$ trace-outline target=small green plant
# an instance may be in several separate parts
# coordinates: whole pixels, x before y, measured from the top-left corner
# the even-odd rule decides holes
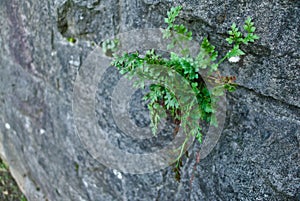
[[[67,38],[68,42],[72,43],[76,43],[76,39],[72,37],[68,37],[70,38]]]
[[[126,74],[128,79],[137,78],[135,84],[137,87],[144,88],[146,79],[154,79],[158,81],[158,84],[151,84],[149,93],[145,95],[144,100],[148,101],[148,106],[151,119],[151,126],[153,134],[157,133],[158,125],[161,119],[169,115],[173,118],[175,123],[183,129],[186,135],[186,139],[177,151],[178,155],[174,164],[175,177],[179,182],[183,156],[188,156],[186,149],[187,142],[191,138],[196,138],[201,144],[202,140],[201,126],[199,122],[204,120],[218,126],[215,115],[216,111],[214,106],[217,101],[217,96],[223,95],[225,91],[233,92],[236,86],[234,82],[236,78],[233,76],[221,76],[218,67],[224,60],[240,56],[245,54],[240,48],[241,43],[246,44],[253,42],[260,37],[254,34],[255,28],[253,23],[249,17],[245,22],[244,29],[246,33],[244,36],[233,23],[229,32],[229,37],[225,40],[233,47],[221,58],[215,48],[206,37],[201,42],[199,54],[195,57],[192,57],[187,46],[187,42],[192,40],[192,32],[187,29],[184,25],[175,23],[177,17],[180,13],[182,6],[172,8],[167,14],[165,21],[168,26],[163,32],[163,38],[172,40],[168,46],[169,50],[180,49],[181,56],[171,51],[169,57],[163,57],[154,50],[148,50],[143,56],[139,52],[129,53],[125,53],[121,56],[114,54],[113,66],[117,67],[121,74]],[[204,69],[208,70],[209,74],[208,78],[217,85],[209,92],[199,72]],[[186,89],[182,83],[176,82],[173,72],[180,75],[187,82],[193,93],[189,96],[184,92]],[[112,52],[116,50],[116,41],[110,42],[105,41],[103,49],[106,53],[111,45]],[[163,66],[168,72],[163,72],[154,66]],[[183,95],[176,94],[180,89]],[[161,83],[168,83],[169,88]],[[193,107],[197,104],[197,108]]]

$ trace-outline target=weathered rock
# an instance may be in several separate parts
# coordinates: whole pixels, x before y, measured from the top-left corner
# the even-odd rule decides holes
[[[300,132],[299,31],[300,17],[299,2],[295,0],[277,0],[272,2],[243,0],[244,1],[195,0],[181,1],[155,0],[125,1],[75,0],[28,0],[24,1],[4,0],[0,2],[0,47],[1,84],[0,89],[0,128],[1,154],[8,162],[13,174],[29,200],[77,200],[226,200],[300,200]],[[247,54],[236,65],[225,63],[223,73],[237,76],[238,90],[227,97],[228,105],[226,123],[221,138],[213,151],[194,168],[198,144],[193,147],[193,154],[187,161],[183,169],[183,178],[180,184],[174,181],[171,167],[152,173],[137,175],[117,172],[106,167],[90,155],[76,134],[72,109],[73,88],[77,73],[87,57],[94,47],[91,41],[100,42],[105,38],[123,32],[135,29],[164,27],[163,20],[166,12],[171,6],[183,4],[183,12],[179,19],[193,31],[198,41],[207,34],[214,45],[223,53],[228,49],[224,42],[228,28],[234,21],[241,25],[248,15],[254,19],[260,40],[252,45],[242,47]],[[139,147],[128,147],[132,141],[116,134],[125,142],[119,144],[120,148],[125,144],[129,151],[146,151],[150,145],[143,144]],[[117,76],[103,80],[108,83],[117,80]],[[78,41],[73,45],[66,40],[71,37]],[[133,116],[144,115],[134,110]],[[98,93],[98,98],[108,99]],[[193,177],[193,182],[188,181]]]

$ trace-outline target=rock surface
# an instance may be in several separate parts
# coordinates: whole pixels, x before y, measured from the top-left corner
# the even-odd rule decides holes
[[[166,0],[53,0],[28,0],[24,1],[10,0],[1,0],[0,5],[0,72],[0,126],[1,155],[8,161],[13,174],[29,200],[47,200],[51,201],[78,200],[82,201],[139,200],[300,200],[300,98],[300,67],[299,31],[300,17],[300,6],[297,0],[256,1],[250,0],[237,1],[203,0],[172,1]],[[251,16],[255,22],[260,40],[253,45],[241,47],[247,54],[236,65],[225,63],[223,73],[237,76],[238,90],[227,96],[228,106],[225,126],[220,139],[214,150],[195,167],[198,145],[193,146],[192,156],[188,159],[183,169],[183,177],[180,184],[174,181],[171,167],[152,173],[134,175],[115,171],[106,167],[90,155],[76,134],[72,110],[73,88],[77,73],[87,56],[94,49],[92,41],[99,43],[105,38],[123,32],[136,29],[164,27],[163,19],[167,10],[173,5],[183,5],[183,11],[179,20],[192,30],[198,40],[207,35],[223,54],[227,49],[224,41],[228,27],[234,22],[241,25],[247,16]],[[73,44],[66,40],[71,37],[75,38],[77,43]],[[145,146],[134,150],[143,151]],[[124,138],[126,146],[131,146]]]

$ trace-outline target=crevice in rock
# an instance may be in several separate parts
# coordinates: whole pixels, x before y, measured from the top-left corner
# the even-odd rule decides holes
[[[90,2],[79,2],[72,0],[67,0],[66,2],[57,8],[57,17],[56,22],[58,31],[63,37],[68,38],[80,39],[85,40],[97,42],[97,43],[101,41],[105,38],[110,36],[115,35],[119,32],[120,16],[122,12],[120,10],[119,0],[113,0],[112,2],[100,1],[99,0]]]
[[[290,103],[286,102],[283,100],[278,99],[272,96],[264,94],[255,90],[256,89],[252,89],[242,85],[238,85],[238,87],[240,87],[244,89],[254,93],[255,94],[259,97],[266,99],[270,99],[276,102],[278,102],[283,105],[285,105],[291,109],[298,110],[300,109],[300,106],[294,105]]]
[[[280,198],[284,198],[288,200],[293,200],[294,197],[289,195],[286,193],[282,191],[278,190],[276,186],[272,184],[272,183],[269,178],[268,179],[266,175],[262,173],[261,175],[264,179],[265,180],[267,185],[278,195],[283,196]]]

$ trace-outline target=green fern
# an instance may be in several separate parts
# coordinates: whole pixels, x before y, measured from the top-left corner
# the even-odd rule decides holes
[[[180,97],[171,90],[160,84],[151,84],[149,93],[145,95],[144,100],[149,101],[148,106],[151,119],[151,127],[153,134],[156,134],[159,122],[162,118],[166,117],[167,113],[162,111],[166,110],[181,126],[186,134],[186,139],[179,149],[174,169],[176,178],[180,180],[180,169],[182,166],[182,158],[185,154],[186,144],[191,137],[195,138],[200,144],[202,140],[201,126],[190,122],[198,122],[204,120],[217,126],[218,122],[216,121],[214,105],[217,100],[214,96],[222,96],[226,90],[230,92],[235,91],[234,76],[221,77],[217,67],[226,59],[233,57],[240,56],[245,54],[240,48],[241,43],[247,44],[260,38],[254,33],[256,29],[250,17],[247,18],[243,27],[246,33],[242,35],[235,23],[231,25],[231,30],[228,32],[229,36],[226,40],[232,47],[225,56],[221,58],[213,45],[205,37],[200,45],[200,52],[195,58],[191,57],[185,43],[192,40],[192,32],[187,29],[184,25],[175,23],[176,19],[183,7],[180,6],[171,8],[165,20],[168,26],[163,32],[163,38],[172,40],[168,47],[170,50],[176,47],[181,48],[181,56],[171,51],[169,58],[164,58],[153,50],[148,50],[145,56],[141,56],[139,52],[131,53],[126,53],[120,56],[114,54],[114,59],[112,65],[117,67],[121,74],[125,74],[130,79],[134,77],[137,78],[136,87],[144,88],[146,79],[162,81],[167,81],[174,75],[173,71],[185,78],[196,97],[194,102],[189,96],[185,97]],[[202,69],[209,69],[210,73],[216,73],[210,76],[211,80],[219,84],[210,92],[207,88],[202,80],[199,72]],[[116,44],[105,41],[104,52],[111,48],[115,52]],[[174,78],[174,83],[170,83],[172,89],[185,90]],[[170,73],[164,73],[157,68],[153,68],[153,65],[165,66]],[[197,110],[193,109],[196,100]]]

